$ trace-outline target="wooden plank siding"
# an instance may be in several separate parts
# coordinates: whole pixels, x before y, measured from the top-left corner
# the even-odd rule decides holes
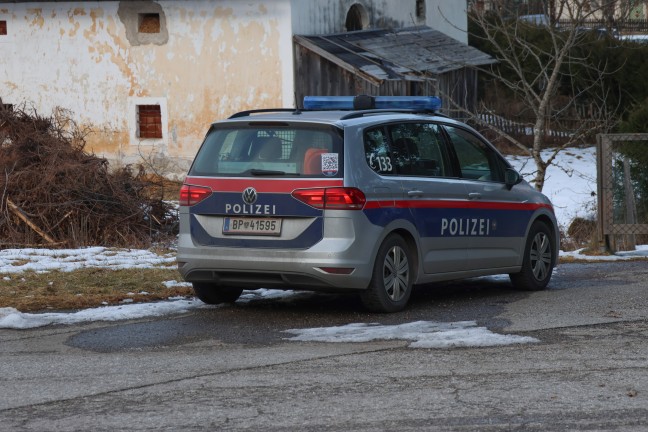
[[[293,40],[295,67],[294,78],[296,101],[299,105],[304,95],[353,95],[416,96],[435,95],[443,98],[452,97],[454,101],[465,109],[474,110],[477,104],[477,70],[470,66],[492,63],[493,59],[474,48],[456,41],[437,31],[424,27],[413,29],[403,29],[399,31],[374,30],[332,35],[308,36],[294,35]],[[449,110],[452,105],[449,101],[443,101],[443,111],[448,114],[461,111]]]
[[[443,74],[433,75],[427,73],[417,77],[398,79],[385,79],[378,83],[373,79],[368,79],[362,71],[340,65],[320,56],[302,45],[295,44],[295,84],[296,100],[299,106],[305,95],[356,95],[361,94],[391,96],[414,96],[437,95],[444,97],[450,96],[461,106],[474,112],[477,106],[477,70],[469,68],[456,69]],[[442,109],[447,113],[459,117],[463,117],[459,111],[451,109],[451,104],[444,100]]]
[[[295,86],[296,100],[299,106],[305,95],[325,95],[329,96],[366,94],[367,95],[397,96],[410,95],[435,95],[437,91],[436,79],[431,78],[414,80],[410,79],[391,79],[383,80],[377,83],[375,79],[370,79],[359,70],[353,71],[316,54],[305,47],[295,44]]]

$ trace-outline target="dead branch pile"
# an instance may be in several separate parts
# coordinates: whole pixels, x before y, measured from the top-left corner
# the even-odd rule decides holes
[[[140,167],[136,170],[129,166],[110,172],[107,160],[86,152],[84,135],[71,121],[69,115],[46,117],[20,109],[9,111],[0,107],[0,247],[36,245],[67,247],[94,245],[129,247],[142,247],[170,236],[178,223],[170,206],[156,192],[158,185]]]

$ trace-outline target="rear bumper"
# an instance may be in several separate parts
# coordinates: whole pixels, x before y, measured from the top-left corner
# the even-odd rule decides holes
[[[332,246],[340,246],[340,240],[330,241],[324,240],[311,249],[303,250],[293,250],[205,247],[195,246],[183,247],[182,237],[179,243],[177,259],[179,272],[187,282],[213,282],[218,285],[242,287],[247,289],[272,288],[336,291],[365,289],[370,281],[373,265],[370,255],[358,245],[352,242],[347,242],[349,247],[342,251],[335,252]],[[354,268],[350,274],[333,274],[327,272],[321,268]],[[320,250],[327,249],[327,242],[329,251]]]
[[[220,285],[241,287],[245,289],[272,288],[337,291],[366,289],[373,273],[373,263],[379,244],[378,240],[383,234],[383,228],[370,223],[361,211],[336,212],[334,216],[325,217],[319,236],[319,241],[306,248],[276,247],[277,240],[269,239],[268,243],[256,240],[267,247],[249,247],[248,237],[239,237],[242,243],[237,247],[217,245],[209,246],[198,244],[189,232],[189,215],[181,215],[181,230],[178,243],[178,269],[187,282],[213,282]],[[336,274],[327,269],[354,269],[348,274]]]
[[[212,282],[219,285],[241,287],[245,289],[272,288],[333,291],[356,290],[366,289],[370,281],[373,269],[373,262],[383,228],[370,223],[361,211],[337,211],[325,217],[317,237],[308,247],[297,248],[291,245],[288,224],[283,231],[281,239],[263,239],[241,236],[232,236],[228,245],[200,245],[190,232],[191,220],[188,214],[181,212],[181,231],[179,237],[177,259],[179,272],[187,282]],[[348,274],[338,274],[327,272],[325,268],[342,269],[354,269]],[[213,236],[220,236],[221,227],[207,227]],[[257,247],[250,247],[250,239],[255,240]],[[283,239],[289,240],[280,246],[276,245]],[[296,232],[300,232],[306,227],[297,227]]]

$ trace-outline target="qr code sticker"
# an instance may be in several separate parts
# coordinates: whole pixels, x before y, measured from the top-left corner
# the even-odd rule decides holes
[[[339,168],[338,157],[338,153],[325,153],[321,155],[322,163],[322,172],[324,175],[331,176],[337,174]]]

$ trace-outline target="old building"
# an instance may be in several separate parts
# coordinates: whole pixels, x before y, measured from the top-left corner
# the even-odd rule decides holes
[[[296,90],[293,36],[337,34],[349,31],[427,26],[451,38],[459,45],[466,43],[466,3],[453,0],[185,0],[152,1],[0,1],[0,97],[5,105],[34,107],[39,113],[49,114],[59,107],[69,111],[77,124],[92,132],[86,137],[91,150],[114,161],[129,163],[145,160],[160,164],[167,174],[183,172],[197,149],[209,123],[241,110],[266,107],[294,106]]]

